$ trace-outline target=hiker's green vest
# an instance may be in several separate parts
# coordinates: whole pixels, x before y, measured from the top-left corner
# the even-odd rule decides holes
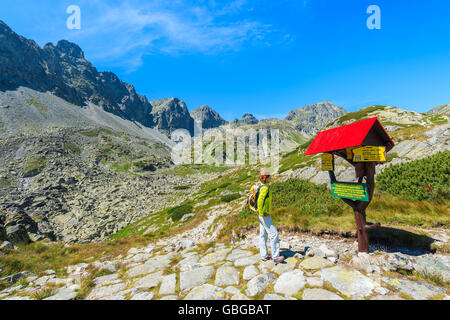
[[[264,184],[261,188],[259,192],[258,203],[258,212],[261,217],[263,217],[265,213],[266,214],[270,214],[272,206],[272,193],[268,185]]]

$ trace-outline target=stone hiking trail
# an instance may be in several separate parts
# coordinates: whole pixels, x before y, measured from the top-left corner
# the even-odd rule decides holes
[[[204,222],[192,229],[172,237],[158,240],[142,248],[131,248],[125,257],[121,256],[109,261],[102,259],[88,263],[82,263],[67,267],[67,278],[58,278],[55,271],[49,270],[38,276],[26,271],[3,279],[14,285],[0,292],[0,300],[31,300],[46,291],[46,300],[69,300],[77,298],[83,278],[89,277],[93,267],[105,274],[94,279],[91,291],[82,298],[89,300],[251,300],[350,300],[372,299],[381,300],[412,299],[416,300],[437,299],[450,299],[449,291],[444,283],[450,283],[449,257],[427,254],[416,257],[400,253],[356,253],[356,241],[345,239],[335,239],[325,236],[319,237],[306,234],[298,234],[287,237],[281,234],[282,255],[286,257],[285,262],[277,265],[272,261],[261,261],[257,248],[258,234],[251,234],[238,243],[206,245],[215,239],[216,231],[206,232],[217,216],[226,213],[226,206],[220,205],[213,208]],[[424,280],[411,280],[393,271],[403,271],[408,272],[415,271],[441,278],[442,286]]]

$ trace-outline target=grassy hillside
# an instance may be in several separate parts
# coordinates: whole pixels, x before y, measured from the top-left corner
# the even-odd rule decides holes
[[[450,173],[450,152],[447,151],[422,159],[406,163],[390,166],[379,175],[377,176],[377,180],[379,188],[394,195],[402,196],[408,199],[417,201],[426,200],[436,203],[443,203],[450,198],[450,183],[449,179]]]
[[[279,229],[287,231],[296,231],[311,232],[319,234],[325,232],[346,235],[355,234],[355,224],[352,210],[339,199],[332,197],[330,192],[325,185],[317,185],[298,179],[291,179],[284,182],[273,183],[272,188],[273,195],[272,218]],[[450,227],[450,214],[448,207],[450,201],[448,197],[438,203],[427,201],[416,201],[400,196],[395,196],[386,192],[376,191],[374,198],[367,211],[368,221],[379,222],[384,225],[410,227]],[[224,219],[225,226],[222,230],[221,239],[229,239],[233,229],[238,236],[258,227],[258,220],[255,214],[246,207],[238,215]]]

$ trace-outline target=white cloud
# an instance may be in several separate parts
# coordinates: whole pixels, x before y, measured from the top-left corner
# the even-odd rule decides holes
[[[243,44],[251,40],[266,41],[265,36],[270,30],[270,26],[257,21],[249,20],[241,17],[247,5],[247,0],[223,1],[206,0],[200,1],[182,1],[178,0],[166,1],[144,1],[140,0],[104,1],[97,0],[80,4],[82,12],[82,29],[75,34],[70,34],[71,39],[81,44],[89,54],[88,57],[96,61],[106,61],[117,65],[122,64],[131,71],[139,67],[142,62],[142,57],[147,54],[161,53],[173,55],[188,53],[216,54],[226,51],[239,50]]]

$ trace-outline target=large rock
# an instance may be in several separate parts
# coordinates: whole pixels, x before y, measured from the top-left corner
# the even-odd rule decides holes
[[[15,225],[10,226],[6,227],[6,235],[9,241],[10,241],[15,244],[27,244],[31,242],[31,240],[24,226],[15,224],[17,225]]]
[[[301,262],[299,266],[302,268],[306,270],[316,270],[325,268],[333,266],[334,264],[328,260],[318,256],[313,256],[315,257],[307,258]]]
[[[190,271],[180,272],[180,290],[187,290],[192,288],[203,284],[209,280],[214,272],[214,267],[210,266],[207,266],[199,268]]]
[[[215,281],[215,285],[219,286],[238,285],[239,283],[240,274],[239,271],[232,267],[228,266],[222,266],[217,269]]]
[[[118,283],[120,284],[116,284],[108,286],[102,286],[94,288],[89,294],[86,299],[89,300],[97,300],[95,299],[101,300],[114,296],[123,291],[127,288],[125,283]]]
[[[129,277],[134,277],[146,274],[148,274],[157,270],[157,266],[156,266],[153,264],[143,264],[130,268],[132,269],[127,270],[125,274]]]
[[[297,263],[297,259],[293,257],[292,257],[285,259],[284,263],[280,263],[275,265],[271,270],[279,275],[292,270],[295,269]]]
[[[235,249],[227,256],[226,260],[230,261],[234,261],[239,259],[242,258],[248,257],[253,255],[253,253],[249,251],[243,250],[239,248],[236,249]]]
[[[199,260],[199,263],[206,265],[213,264],[225,260],[226,257],[228,252],[231,250],[229,249],[220,249],[220,250],[213,252],[203,257]]]
[[[77,291],[80,287],[77,285],[73,285],[69,287],[63,287],[57,290],[54,295],[43,300],[74,300],[77,295]]]
[[[447,289],[440,287],[438,287],[422,281],[414,281],[403,279],[388,277],[381,278],[384,282],[400,291],[416,300],[425,300],[433,296],[437,295],[441,295],[445,293]]]
[[[313,249],[315,254],[315,255],[324,258],[330,258],[328,257],[338,258],[338,254],[333,250],[329,248],[324,244],[323,244],[318,247]]]
[[[274,274],[270,273],[265,273],[257,276],[252,279],[248,282],[247,287],[246,294],[251,297],[252,297],[264,291],[265,288],[276,280],[276,276]]]
[[[359,271],[353,270],[347,270],[339,266],[334,267],[321,270],[321,276],[323,280],[328,282],[336,289],[344,295],[350,298],[350,297],[357,298],[369,296],[375,288],[379,286],[378,284],[371,279],[363,275]]]
[[[133,283],[133,288],[145,290],[150,289],[156,287],[161,283],[162,279],[162,271],[158,271],[158,272],[153,273],[141,278],[140,278]]]
[[[436,257],[428,256],[426,257],[422,257],[417,260],[417,264],[415,266],[416,271],[420,272],[426,276],[438,278],[447,283],[450,283],[450,263],[448,258],[444,257]]]
[[[259,274],[259,271],[257,267],[253,265],[246,266],[243,272],[243,279],[246,281],[250,280]]]
[[[306,285],[306,280],[301,270],[295,270],[286,272],[281,275],[276,282],[274,288],[274,292],[286,295],[292,295],[297,293]]]
[[[313,289],[306,289],[303,291],[302,300],[344,300],[344,299],[334,293],[324,289],[319,288],[315,288]]]
[[[2,278],[0,278],[0,283],[7,283],[11,285],[14,284],[22,278],[24,277],[28,277],[34,274],[28,271],[24,271]]]
[[[159,290],[159,294],[162,295],[167,295],[174,294],[176,289],[176,274],[174,273],[163,277],[162,280],[161,285]]]
[[[236,260],[235,259],[234,264],[237,268],[238,267],[246,266],[256,264],[259,260],[260,262],[260,255],[258,254],[248,257],[244,257]]]
[[[185,300],[223,300],[225,295],[223,288],[217,287],[209,284],[205,284],[203,285],[195,288],[190,291],[188,295],[183,299]]]

